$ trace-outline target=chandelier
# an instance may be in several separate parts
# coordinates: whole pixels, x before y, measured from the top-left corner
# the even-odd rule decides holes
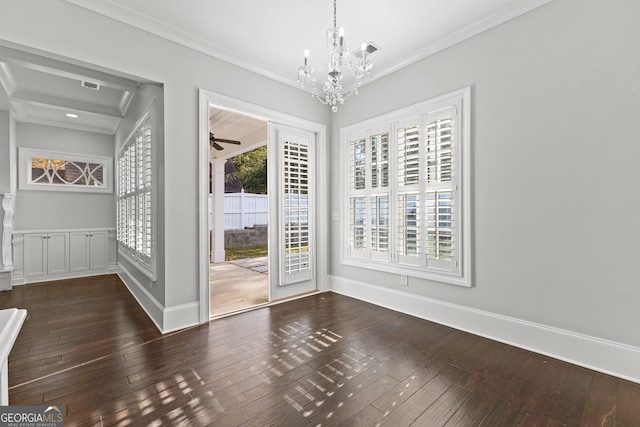
[[[324,76],[322,87],[318,87],[317,81],[318,77],[309,63],[309,50],[304,51],[304,64],[298,67],[298,82],[303,86],[309,85],[312,91],[312,95],[325,105],[330,105],[333,112],[337,111],[339,105],[352,95],[357,94],[365,76],[372,76],[371,72],[372,64],[367,58],[367,43],[362,43],[361,51],[351,54],[346,45],[344,37],[344,31],[342,27],[338,28],[336,22],[336,0],[333,0],[333,27],[327,30],[327,45],[328,63],[320,69],[320,74]],[[354,80],[352,88],[346,91],[343,82],[343,72],[348,68]]]

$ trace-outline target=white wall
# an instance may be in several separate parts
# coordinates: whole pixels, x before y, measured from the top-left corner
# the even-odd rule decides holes
[[[470,85],[472,89],[472,184],[475,268],[475,286],[471,289],[410,278],[409,288],[401,287],[399,276],[344,266],[340,262],[339,222],[333,222],[330,271],[339,282],[354,281],[518,319],[618,343],[640,349],[640,309],[640,269],[638,245],[640,241],[640,196],[638,175],[640,154],[640,54],[640,2],[625,0],[592,1],[576,0],[557,0],[362,88],[359,95],[344,105],[332,124],[332,164],[339,165],[339,128]],[[339,211],[341,186],[337,173],[331,181],[331,211]]]
[[[0,39],[84,62],[164,84],[165,112],[165,137],[164,158],[168,160],[164,171],[164,205],[160,207],[164,214],[164,229],[158,231],[164,236],[166,250],[162,260],[165,270],[164,309],[190,307],[199,299],[198,278],[198,181],[198,89],[201,88],[277,111],[325,124],[329,122],[329,111],[303,91],[277,82],[88,11],[61,0],[3,0],[0,16]],[[273,22],[278,26],[285,23]]]
[[[18,188],[16,200],[14,230],[35,230],[115,227],[115,202],[114,193],[106,194],[95,194],[83,192],[60,192],[29,190],[22,190]],[[17,123],[16,146],[71,153],[113,157],[114,138],[110,135],[25,123]],[[18,164],[18,171],[24,166]]]

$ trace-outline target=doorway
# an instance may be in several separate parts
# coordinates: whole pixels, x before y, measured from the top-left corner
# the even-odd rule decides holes
[[[267,169],[267,121],[219,108],[210,105],[209,119],[210,139],[209,150],[210,174],[209,191],[210,265],[209,269],[210,285],[210,316],[214,318],[246,310],[269,302],[268,214]]]
[[[327,192],[328,183],[327,166],[326,125],[299,118],[200,89],[200,133],[199,144],[200,166],[199,252],[200,262],[200,323],[208,322],[210,318],[210,237],[208,224],[210,107],[261,120],[267,123],[268,176],[269,195],[268,248],[269,304],[328,289],[327,276],[328,210],[316,206],[329,206]],[[213,250],[213,256],[221,257],[219,250]],[[214,206],[223,204],[214,202]]]

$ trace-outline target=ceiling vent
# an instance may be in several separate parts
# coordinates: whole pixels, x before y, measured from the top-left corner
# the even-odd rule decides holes
[[[81,83],[83,87],[94,90],[98,90],[100,89],[100,85],[96,83],[84,81],[81,82],[83,83]]]
[[[381,49],[380,48],[380,47],[376,45],[372,42],[368,42],[367,44],[366,42],[366,49],[367,55],[369,55]],[[362,49],[356,49],[353,53],[354,56],[360,58],[362,57]]]

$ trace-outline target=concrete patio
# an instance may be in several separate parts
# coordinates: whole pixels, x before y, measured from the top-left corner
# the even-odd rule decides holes
[[[210,317],[216,317],[243,310],[259,305],[266,304],[268,300],[268,264],[267,257],[259,257],[235,260],[222,263],[210,264]]]

